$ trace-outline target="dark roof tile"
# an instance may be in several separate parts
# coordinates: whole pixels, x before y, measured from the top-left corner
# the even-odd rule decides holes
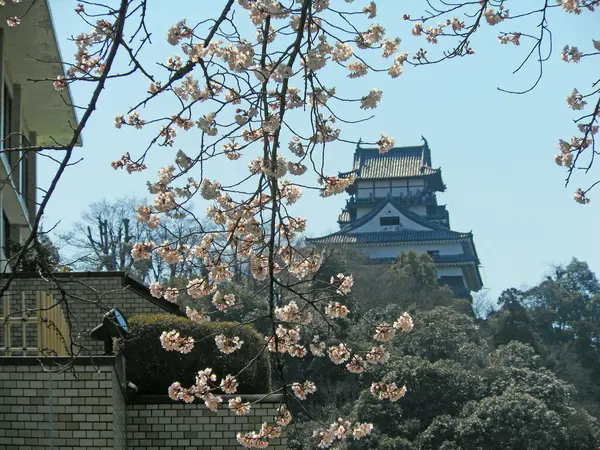
[[[419,146],[417,147],[409,147],[393,148],[388,152],[381,155],[377,149],[363,148],[357,148],[354,157],[354,169],[358,179],[381,179],[415,177],[433,175],[439,173],[439,169],[434,169],[430,167],[429,162],[426,157],[425,146]]]
[[[320,238],[308,239],[309,243],[320,244],[373,244],[384,243],[407,242],[441,241],[444,240],[459,240],[472,238],[470,233],[461,233],[448,230],[428,230],[424,231],[408,230],[393,232],[378,232],[356,233],[343,233],[339,232],[326,236]]]

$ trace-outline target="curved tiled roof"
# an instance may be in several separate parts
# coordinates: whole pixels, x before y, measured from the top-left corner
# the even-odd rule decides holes
[[[359,179],[381,179],[415,177],[431,175],[440,173],[440,169],[433,169],[430,165],[430,161],[428,160],[425,145],[413,147],[399,147],[390,149],[386,154],[380,154],[377,148],[363,148],[359,147],[355,150],[353,171]]]
[[[307,239],[307,241],[317,244],[374,244],[404,242],[423,242],[432,241],[459,240],[472,238],[470,233],[460,233],[445,229],[440,230],[427,230],[423,231],[413,230],[408,230],[389,232],[344,233],[340,232],[319,238]]]
[[[410,210],[404,203],[389,196],[380,201],[370,212],[351,223],[340,231],[346,233],[359,227],[370,221],[373,218],[389,203],[390,203],[403,215],[413,221],[425,227],[437,230],[447,230],[447,228],[441,226],[433,222],[432,222]]]
[[[409,210],[405,205],[391,197],[387,197],[368,213],[337,232],[318,238],[308,238],[306,241],[317,244],[339,244],[354,243],[358,244],[377,243],[411,242],[467,239],[472,237],[471,233],[466,233],[456,232],[430,221],[423,217]],[[372,220],[389,202],[403,215],[416,223],[430,229],[428,230],[403,230],[391,232],[380,232],[352,233],[352,231]]]
[[[471,263],[478,264],[479,262],[475,256],[468,255],[464,254],[455,254],[453,255],[431,255],[432,259],[434,263],[442,265],[447,264],[452,264]],[[398,258],[394,257],[392,258],[377,258],[371,259],[371,263],[384,263],[388,264],[391,263],[396,262]]]

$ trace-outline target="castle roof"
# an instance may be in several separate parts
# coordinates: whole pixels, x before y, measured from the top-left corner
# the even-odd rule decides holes
[[[382,155],[377,148],[365,148],[358,145],[354,154],[353,170],[339,174],[342,176],[354,174],[357,180],[371,180],[394,179],[422,177],[429,177],[433,189],[441,191],[445,190],[441,175],[441,169],[431,168],[431,153],[425,138],[422,146],[395,147]]]
[[[419,242],[472,240],[472,233],[456,232],[435,223],[411,211],[400,201],[392,197],[388,197],[383,200],[367,214],[352,222],[337,232],[318,238],[306,239],[310,243],[326,245],[331,244],[375,244]],[[389,203],[406,218],[428,229],[422,230],[381,231],[361,232],[352,232],[366,224],[376,217]]]
[[[319,244],[382,244],[403,242],[407,243],[441,241],[453,241],[473,238],[471,233],[461,233],[448,230],[403,230],[401,231],[363,232],[359,233],[346,233],[342,231],[318,238],[311,239],[307,239],[310,243]]]

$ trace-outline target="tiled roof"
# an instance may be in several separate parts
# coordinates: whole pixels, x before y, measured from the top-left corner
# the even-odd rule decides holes
[[[392,198],[389,197],[384,199],[374,208],[369,213],[350,223],[339,231],[329,235],[317,238],[307,239],[308,242],[316,244],[364,244],[406,242],[436,241],[443,240],[459,240],[472,238],[471,233],[466,233],[456,232],[430,221],[423,217],[409,210],[406,206]],[[430,228],[429,230],[403,230],[391,232],[378,232],[352,233],[352,231],[372,220],[389,202],[403,215],[413,221],[425,227]]]
[[[393,148],[385,154],[380,154],[378,149],[364,148],[358,147],[355,152],[353,170],[359,179],[381,179],[414,177],[433,175],[439,173],[439,169],[434,169],[430,167],[430,162],[427,156],[427,150],[425,144],[424,146]]]
[[[308,239],[309,242],[316,244],[376,244],[385,243],[408,242],[440,241],[447,240],[459,240],[472,238],[470,233],[461,233],[448,230],[428,230],[422,231],[408,230],[393,232],[377,232],[355,233],[346,233],[340,232],[319,238]]]
[[[419,215],[410,210],[404,203],[392,197],[388,197],[381,200],[370,212],[350,223],[339,232],[347,233],[365,224],[371,220],[389,203],[390,203],[403,215],[413,221],[425,227],[435,230],[442,230],[446,231],[448,229],[426,219],[426,218]]]
[[[432,255],[432,260],[437,264],[451,264],[470,263],[474,263],[478,264],[479,262],[476,257],[464,254],[456,254],[454,255]],[[375,258],[370,261],[376,263],[384,263],[388,264],[397,261],[397,258]]]
[[[436,255],[432,256],[433,261],[438,264],[444,264],[463,263],[467,262],[480,263],[475,256],[468,255],[462,254],[458,254],[454,255]]]

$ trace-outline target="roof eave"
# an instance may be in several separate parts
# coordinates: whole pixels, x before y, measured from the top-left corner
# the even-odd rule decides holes
[[[4,24],[9,16],[24,16],[20,25],[14,28],[4,27],[4,49],[6,66],[13,82],[23,85],[21,103],[24,120],[29,130],[36,133],[37,145],[45,146],[66,145],[73,140],[73,129],[77,128],[78,122],[69,87],[59,93],[54,90],[52,82],[59,75],[65,76],[59,45],[57,41],[48,0],[25,0],[18,4],[10,3],[0,9],[0,19]],[[80,136],[76,145],[82,145]]]

